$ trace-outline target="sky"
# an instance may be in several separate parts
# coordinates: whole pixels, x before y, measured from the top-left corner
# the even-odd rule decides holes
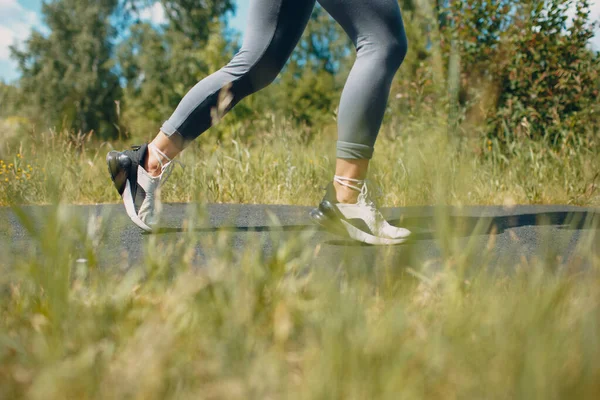
[[[0,79],[9,82],[16,80],[18,76],[15,63],[10,58],[9,46],[20,43],[27,39],[33,27],[42,30],[40,13],[42,0],[0,0]],[[237,12],[230,21],[230,26],[243,33],[250,0],[237,0]],[[165,17],[162,8],[159,3],[155,1],[154,5],[142,11],[141,18],[157,23],[164,21]],[[592,0],[593,6],[592,18],[600,20],[600,0]],[[592,42],[593,49],[600,50],[600,29]]]
[[[16,80],[18,76],[16,65],[10,58],[10,53],[9,46],[25,41],[29,36],[32,29],[36,28],[43,31],[41,16],[41,12],[42,0],[0,0],[0,81],[10,82]],[[243,32],[245,25],[249,2],[251,0],[237,0],[237,12],[230,20],[230,26],[240,32]],[[142,19],[148,20],[157,23],[165,22],[165,16],[160,3],[155,2],[153,6],[142,11],[140,15]]]

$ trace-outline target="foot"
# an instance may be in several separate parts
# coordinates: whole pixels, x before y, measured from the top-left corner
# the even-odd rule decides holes
[[[311,211],[311,216],[316,222],[334,232],[361,242],[374,245],[391,245],[405,243],[412,233],[407,229],[395,227],[388,223],[369,196],[365,181],[351,180],[347,178],[336,177],[336,182],[359,192],[357,202],[352,204],[339,203],[333,183],[329,184],[325,197],[317,209]],[[347,182],[356,183],[353,185]]]
[[[120,152],[111,151],[106,158],[110,174],[115,187],[122,197],[128,215],[135,224],[146,232],[151,232],[157,220],[156,210],[160,202],[157,195],[158,188],[168,179],[171,161],[153,146],[144,145],[140,146],[134,146],[132,150]],[[149,151],[153,151],[158,159],[169,160],[165,165],[160,160],[161,172],[158,176],[153,176],[144,169],[145,162],[149,156]]]

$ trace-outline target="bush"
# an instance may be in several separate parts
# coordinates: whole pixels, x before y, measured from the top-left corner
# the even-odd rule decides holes
[[[522,26],[520,35],[515,35],[511,45],[513,55],[499,76],[502,86],[497,113],[492,119],[494,129],[493,134],[507,139],[511,137],[511,130],[506,129],[507,126],[513,127],[513,134],[524,134],[545,139],[555,146],[574,140],[582,140],[589,132],[596,133],[599,127],[598,111],[600,111],[598,100],[600,58],[586,47],[593,34],[593,26],[586,23],[589,15],[589,1],[584,1],[577,3],[577,13],[571,26],[565,30],[567,6],[565,0],[554,0],[550,3],[548,11],[542,8],[545,2],[536,0],[530,18],[523,18],[518,24]]]
[[[483,105],[489,126],[489,135],[505,142],[524,136],[544,140],[556,147],[571,141],[585,141],[597,134],[600,125],[598,100],[600,57],[586,46],[593,36],[595,24],[589,21],[591,3],[587,0],[577,2],[575,15],[569,25],[568,12],[572,0],[521,0],[516,3],[499,0],[482,3],[474,0],[453,2],[447,11],[451,22],[443,31],[442,48],[448,59],[452,41],[458,41],[462,62],[462,75],[461,100],[464,107],[477,98],[475,104],[479,107]],[[469,111],[471,115],[477,112],[477,107],[472,107]]]

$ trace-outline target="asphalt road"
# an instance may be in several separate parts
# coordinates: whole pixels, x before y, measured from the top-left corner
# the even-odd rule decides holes
[[[511,209],[500,207],[475,207],[436,209],[432,207],[417,207],[385,209],[384,213],[391,222],[415,231],[413,240],[409,243],[391,247],[366,246],[340,238],[314,226],[308,216],[310,208],[289,206],[241,205],[206,205],[203,216],[198,205],[168,204],[164,206],[161,232],[154,234],[143,233],[129,221],[122,205],[67,206],[58,214],[69,216],[74,231],[86,231],[95,226],[100,228],[96,245],[100,265],[116,265],[125,268],[145,263],[147,254],[157,254],[168,257],[169,251],[177,251],[177,246],[190,241],[194,242],[195,254],[190,255],[198,265],[209,262],[219,247],[231,249],[233,254],[241,254],[245,251],[260,252],[266,257],[272,254],[277,241],[302,237],[302,249],[312,251],[311,264],[326,267],[349,267],[366,268],[384,260],[387,264],[419,269],[424,265],[439,267],[447,254],[461,254],[470,257],[474,264],[488,267],[509,266],[529,262],[535,257],[557,260],[556,265],[567,265],[584,268],[590,265],[592,257],[600,257],[600,209],[559,206],[518,206]],[[33,251],[39,251],[40,241],[48,237],[47,228],[48,216],[56,213],[53,207],[30,206],[21,208],[31,221],[29,230],[24,227],[23,222],[10,208],[0,208],[0,263]],[[575,250],[577,246],[592,242],[591,249],[584,253]],[[451,235],[440,239],[437,233],[442,225]],[[74,254],[75,258],[86,258],[84,246]]]

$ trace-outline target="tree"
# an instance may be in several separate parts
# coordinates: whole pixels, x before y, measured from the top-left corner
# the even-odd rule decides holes
[[[448,5],[452,23],[443,31],[445,55],[450,54],[450,43],[453,38],[459,42],[458,50],[462,59],[462,79],[463,105],[474,102],[477,109],[485,108],[491,130],[489,134],[505,142],[521,136],[547,140],[551,145],[562,145],[565,141],[584,136],[591,130],[598,129],[598,95],[600,72],[600,56],[592,52],[587,46],[594,33],[594,24],[589,22],[590,10],[590,0],[522,0],[517,2],[505,0],[491,0],[483,3],[477,0],[464,0]],[[568,10],[574,3],[575,15],[569,25]],[[491,99],[485,107],[476,101],[476,97]],[[484,92],[480,88],[490,88]]]
[[[214,24],[215,20],[221,19],[229,12],[235,9],[233,0],[207,0],[200,2],[197,0],[161,0],[161,3],[165,9],[170,26],[173,31],[181,33],[192,42],[194,46],[202,46],[213,31]]]
[[[503,142],[509,142],[521,136],[547,141],[550,145],[562,145],[571,140],[585,140],[590,132],[598,132],[600,125],[598,96],[600,87],[600,55],[589,50],[588,43],[594,32],[594,24],[590,22],[590,0],[556,0],[460,0],[456,1],[436,0],[429,10],[423,10],[424,1],[403,0],[409,11],[414,4],[413,11],[404,12],[410,46],[408,56],[393,89],[392,108],[399,110],[408,109],[419,117],[422,106],[454,115],[457,103],[461,111],[453,121],[462,124],[465,132],[484,133]],[[570,20],[568,10],[575,5],[575,16]]]
[[[109,21],[118,4],[117,0],[56,0],[43,4],[42,13],[49,30],[48,36],[35,31],[22,49],[12,47],[12,55],[18,61],[21,77],[19,82],[30,117],[42,127],[52,126],[70,128],[86,132],[92,130],[96,131],[103,137],[114,137],[118,130],[118,117],[115,104],[121,97],[121,89],[118,76],[115,72],[112,56],[113,43],[117,33]]]
[[[500,86],[497,106],[498,110],[492,117],[493,135],[505,140],[521,135],[547,140],[550,145],[561,146],[568,142],[582,140],[591,132],[597,134],[600,128],[598,95],[600,87],[600,55],[591,51],[587,46],[594,33],[594,24],[589,23],[590,9],[590,0],[581,0],[576,3],[575,14],[571,24],[567,27],[567,11],[571,2],[567,0],[530,0],[520,15],[516,16],[514,23],[519,33],[513,36],[507,46],[509,50],[504,62],[498,63],[497,75]]]
[[[16,87],[11,85],[5,84],[0,81],[0,118],[4,118],[13,115],[16,111],[18,100],[19,93]]]
[[[156,26],[146,22],[136,21],[129,27],[130,35],[118,46],[117,57],[125,87],[124,106],[126,123],[132,131],[142,133],[154,133],[163,121],[167,118],[190,88],[201,79],[226,63],[233,52],[232,43],[224,30],[224,21],[226,13],[233,10],[233,3],[229,0],[196,1],[174,0],[161,1],[168,19],[164,26]]]

